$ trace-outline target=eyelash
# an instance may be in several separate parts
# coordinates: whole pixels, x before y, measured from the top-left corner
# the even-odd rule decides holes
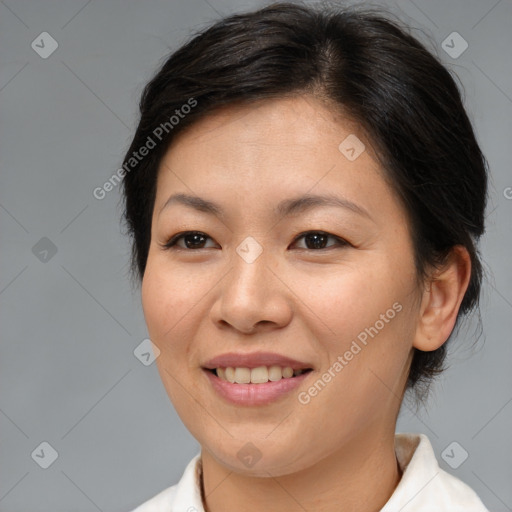
[[[206,233],[198,231],[184,231],[173,236],[164,244],[161,245],[164,250],[186,251],[187,252],[198,251],[205,248],[194,249],[179,247],[175,244],[181,239],[188,235],[203,235],[208,239],[213,240]],[[293,244],[308,235],[315,234],[323,235],[336,240],[338,244],[338,248],[349,246],[351,246],[351,244],[345,240],[335,235],[322,231],[309,230],[296,236],[292,243]],[[324,251],[336,248],[336,246],[329,246],[324,248],[316,249],[300,248],[303,250],[313,251],[315,252]]]

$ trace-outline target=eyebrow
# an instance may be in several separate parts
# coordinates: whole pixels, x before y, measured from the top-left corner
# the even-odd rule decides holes
[[[286,217],[303,213],[317,207],[325,207],[332,206],[344,208],[371,219],[372,218],[367,210],[361,206],[345,198],[330,194],[315,195],[313,194],[306,194],[299,197],[287,199],[282,201],[275,207],[274,212],[276,216]],[[161,209],[160,213],[173,204],[180,204],[196,210],[210,214],[219,217],[223,217],[225,213],[221,206],[209,200],[204,199],[198,196],[190,195],[182,193],[177,193],[169,197]]]

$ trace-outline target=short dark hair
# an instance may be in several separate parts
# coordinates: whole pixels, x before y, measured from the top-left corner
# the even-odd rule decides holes
[[[457,86],[450,73],[433,54],[383,9],[352,7],[334,8],[276,3],[252,12],[229,16],[197,34],[170,56],[144,89],[140,102],[140,121],[122,165],[126,172],[123,182],[125,206],[124,217],[132,242],[132,271],[139,280],[143,277],[149,248],[158,166],[173,138],[184,129],[221,106],[287,96],[291,94],[310,94],[329,103],[358,124],[371,141],[389,181],[401,198],[409,217],[419,280],[426,276],[427,269],[442,263],[453,247],[460,244],[468,250],[472,266],[470,281],[457,318],[478,306],[482,274],[476,243],[484,231],[484,218],[487,196],[487,163],[480,149]],[[406,388],[414,388],[418,397],[425,396],[431,379],[442,370],[446,352],[446,343],[435,351],[425,352],[415,349]],[[133,154],[151,139],[157,145],[144,158],[134,159]]]

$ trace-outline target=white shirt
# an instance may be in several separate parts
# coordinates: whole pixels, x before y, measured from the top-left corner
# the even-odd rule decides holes
[[[402,477],[391,497],[380,512],[489,512],[477,495],[468,485],[440,468],[429,440],[424,434],[395,433],[395,453],[402,472]],[[201,461],[199,453],[188,464],[179,483],[164,490],[131,512],[204,512],[201,496],[200,481]]]

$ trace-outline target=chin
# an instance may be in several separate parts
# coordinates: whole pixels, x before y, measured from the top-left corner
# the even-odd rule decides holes
[[[204,448],[217,463],[232,471],[242,475],[257,477],[282,476],[304,469],[315,461],[307,461],[308,455],[299,453],[292,447],[296,445],[289,443],[284,444],[272,442],[268,439],[259,439],[255,436],[251,439],[246,433],[243,440],[230,438],[223,444],[216,442],[201,444]]]

